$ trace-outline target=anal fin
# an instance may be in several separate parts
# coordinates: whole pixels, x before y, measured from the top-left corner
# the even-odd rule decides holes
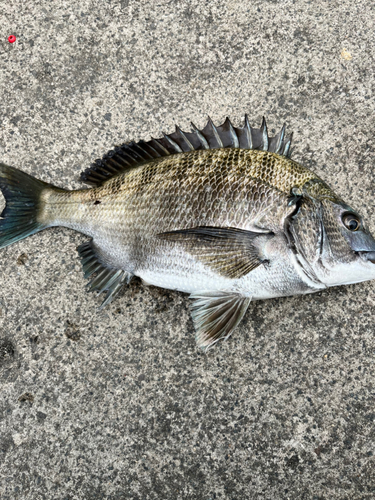
[[[87,285],[88,290],[90,291],[107,292],[106,297],[100,307],[100,310],[113,300],[124,284],[128,284],[134,275],[126,271],[108,266],[101,260],[97,250],[92,240],[90,240],[77,248],[82,264],[85,278],[90,279],[89,283]]]
[[[189,296],[192,301],[190,308],[193,321],[196,331],[196,338],[198,346],[206,350],[218,341],[222,339],[227,339],[243,317],[251,301],[251,297],[244,297],[230,292],[220,291],[211,291],[209,292],[195,293]]]

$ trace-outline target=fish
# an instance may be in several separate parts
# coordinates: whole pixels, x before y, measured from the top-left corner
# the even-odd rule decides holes
[[[275,136],[270,137],[264,117],[260,128],[252,128],[246,114],[243,126],[235,127],[228,118],[218,127],[210,119],[202,130],[192,124],[192,132],[184,132],[177,125],[175,132],[148,141],[130,142],[117,146],[83,172],[80,177],[89,187],[77,190],[68,190],[45,183],[16,168],[0,163],[0,185],[6,204],[0,216],[0,249],[47,228],[63,225],[91,238],[77,248],[89,290],[105,293],[104,308],[135,275],[146,284],[187,293],[198,346],[206,351],[220,340],[228,338],[244,316],[251,301],[312,293],[335,286],[375,279],[375,241],[362,217],[346,203],[315,173],[291,159],[292,134],[287,135],[285,124]]]

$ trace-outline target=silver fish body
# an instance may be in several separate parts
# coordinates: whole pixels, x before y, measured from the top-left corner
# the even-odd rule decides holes
[[[220,339],[228,337],[245,313],[251,299],[255,300],[314,292],[331,286],[356,282],[375,278],[375,242],[358,214],[348,206],[317,176],[289,158],[290,139],[285,138],[284,127],[274,139],[268,137],[265,121],[260,129],[251,129],[246,118],[244,127],[236,130],[228,120],[220,127],[215,127],[211,122],[201,131],[185,133],[179,130],[164,139],[125,145],[112,152],[83,174],[83,179],[95,187],[76,191],[67,191],[50,186],[8,166],[0,165],[0,186],[7,200],[0,224],[0,246],[4,246],[47,227],[65,226],[90,236],[91,240],[77,248],[92,290],[107,291],[106,304],[132,276],[139,276],[146,283],[165,288],[183,291],[190,294],[192,315],[196,327],[198,344],[205,349]]]
[[[285,217],[294,210],[294,206],[288,207],[288,194],[280,192],[278,188],[268,186],[254,177],[257,165],[278,159],[274,153],[242,150],[218,149],[210,151],[197,151],[172,156],[137,168],[108,181],[102,187],[70,193],[57,193],[52,190],[46,198],[45,209],[39,217],[45,224],[69,227],[92,237],[102,259],[109,265],[140,277],[147,283],[164,288],[179,290],[190,294],[210,290],[228,290],[258,299],[287,295],[310,290],[296,270],[294,255],[288,245],[283,226]],[[264,263],[240,277],[234,277],[215,266],[217,255],[212,255],[213,265],[209,265],[184,244],[174,233],[182,228],[193,228],[197,227],[236,228],[256,235],[253,244]],[[151,186],[144,178],[146,169],[157,171],[147,176],[153,180]],[[213,252],[210,243],[207,249],[201,247],[197,253]],[[245,172],[252,163],[255,167],[250,175]],[[229,257],[225,248],[225,260]],[[233,255],[237,259],[237,248]]]

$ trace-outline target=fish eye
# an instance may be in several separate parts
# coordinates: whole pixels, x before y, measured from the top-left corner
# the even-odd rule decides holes
[[[358,216],[352,213],[348,213],[343,215],[342,220],[343,223],[348,230],[352,231],[356,231],[360,228],[361,224],[361,222]]]

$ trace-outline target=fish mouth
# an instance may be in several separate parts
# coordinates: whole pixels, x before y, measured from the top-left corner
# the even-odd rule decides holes
[[[375,251],[370,251],[366,252],[359,252],[362,257],[366,260],[371,262],[371,263],[375,264]]]

